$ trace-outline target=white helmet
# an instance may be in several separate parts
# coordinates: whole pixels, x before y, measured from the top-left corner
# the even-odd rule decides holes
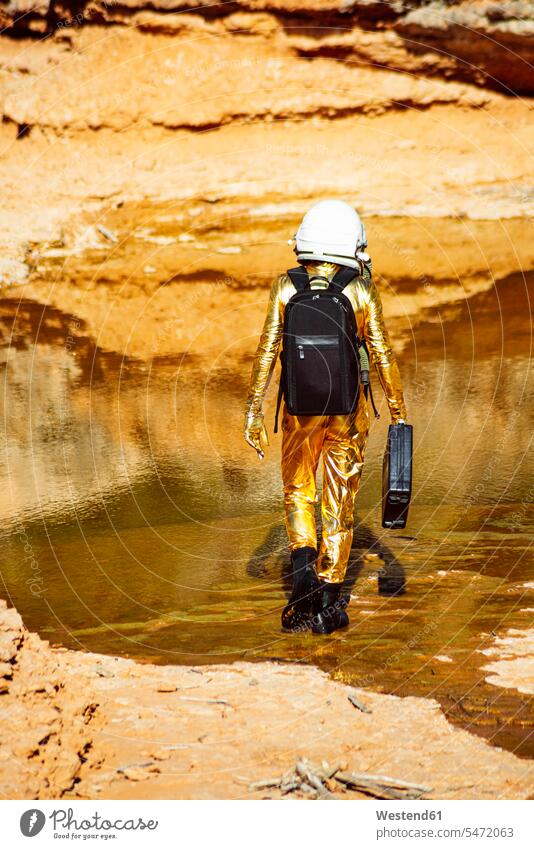
[[[367,246],[365,227],[358,214],[349,204],[339,200],[323,200],[313,205],[305,215],[296,234],[296,244],[295,251],[299,262],[316,261],[328,261],[353,268],[358,268],[357,252]]]

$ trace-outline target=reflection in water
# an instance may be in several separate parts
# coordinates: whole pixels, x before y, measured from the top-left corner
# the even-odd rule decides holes
[[[227,360],[225,368],[171,359],[146,365],[97,351],[73,318],[31,303],[0,302],[0,324],[3,337],[3,461],[0,509],[3,525],[3,578],[8,594],[29,625],[55,643],[163,662],[192,663],[267,658],[315,662],[339,678],[383,691],[434,696],[452,719],[523,755],[532,754],[533,708],[525,696],[484,684],[482,649],[490,644],[492,631],[531,625],[532,591],[523,587],[532,577],[532,411],[528,404],[531,333],[529,303],[533,280],[516,277],[466,301],[427,312],[406,338],[402,367],[415,434],[415,486],[409,524],[405,532],[384,531],[380,526],[381,457],[387,425],[386,416],[372,429],[347,585],[351,593],[351,630],[328,640],[281,634],[278,619],[287,591],[288,551],[283,521],[278,437],[272,437],[267,459],[260,465],[241,439],[241,411],[250,364]]]
[[[359,525],[352,549],[343,588],[345,596],[353,594],[357,582],[366,563],[370,563],[375,567],[374,572],[377,582],[378,594],[384,596],[393,596],[405,594],[406,588],[405,570],[394,554],[370,528]],[[273,526],[259,545],[253,552],[246,566],[247,574],[252,578],[264,578],[268,576],[268,565],[274,550],[279,551],[274,566],[280,574],[285,595],[289,598],[292,587],[292,572],[290,559],[280,541],[280,526]],[[316,525],[319,536],[321,532],[321,522],[320,509],[317,504],[316,515]]]

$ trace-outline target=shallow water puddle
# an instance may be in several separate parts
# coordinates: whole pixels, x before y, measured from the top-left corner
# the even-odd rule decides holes
[[[74,315],[27,300],[0,301],[0,325],[3,342],[4,465],[1,471],[2,575],[8,593],[29,626],[54,643],[164,663],[194,663],[267,658],[316,663],[340,679],[386,692],[437,697],[450,719],[525,757],[534,754],[534,711],[529,696],[484,683],[484,664],[496,659],[481,653],[494,645],[494,634],[533,626],[532,541],[534,531],[532,437],[534,421],[529,395],[531,340],[530,302],[534,293],[534,276],[515,275],[462,301],[422,309],[407,323],[401,311],[390,327],[404,346],[401,363],[415,436],[415,487],[409,525],[404,532],[385,532],[380,526],[380,477],[387,416],[373,426],[357,511],[357,526],[348,581],[352,593],[350,630],[328,639],[281,634],[278,619],[288,586],[286,541],[282,510],[278,437],[272,436],[267,460],[261,465],[241,440],[242,406],[251,363],[236,352],[217,359],[166,357],[148,363],[104,352],[92,343]],[[211,291],[214,309],[224,309],[226,289]],[[257,309],[262,312],[267,292],[256,291]]]

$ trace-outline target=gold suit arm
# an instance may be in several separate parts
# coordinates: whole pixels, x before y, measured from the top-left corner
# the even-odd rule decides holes
[[[399,369],[390,342],[384,319],[381,298],[375,284],[371,280],[369,287],[364,334],[372,360],[376,366],[381,384],[387,400],[391,417],[393,422],[406,419],[406,411]]]
[[[274,370],[282,335],[283,323],[283,306],[281,298],[281,292],[283,275],[272,284],[264,325],[254,359],[246,404],[246,413],[249,418],[261,416],[263,402]]]

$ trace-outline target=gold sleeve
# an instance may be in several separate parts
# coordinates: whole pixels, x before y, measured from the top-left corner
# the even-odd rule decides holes
[[[282,336],[283,324],[283,305],[281,294],[284,275],[282,275],[272,284],[264,325],[254,359],[246,404],[246,416],[258,416],[261,412],[264,399],[274,370]]]
[[[379,378],[387,400],[391,417],[394,423],[402,419],[406,419],[406,411],[399,369],[390,342],[384,319],[381,298],[374,282],[370,282],[369,292],[364,329],[364,334],[370,354],[378,372]]]

